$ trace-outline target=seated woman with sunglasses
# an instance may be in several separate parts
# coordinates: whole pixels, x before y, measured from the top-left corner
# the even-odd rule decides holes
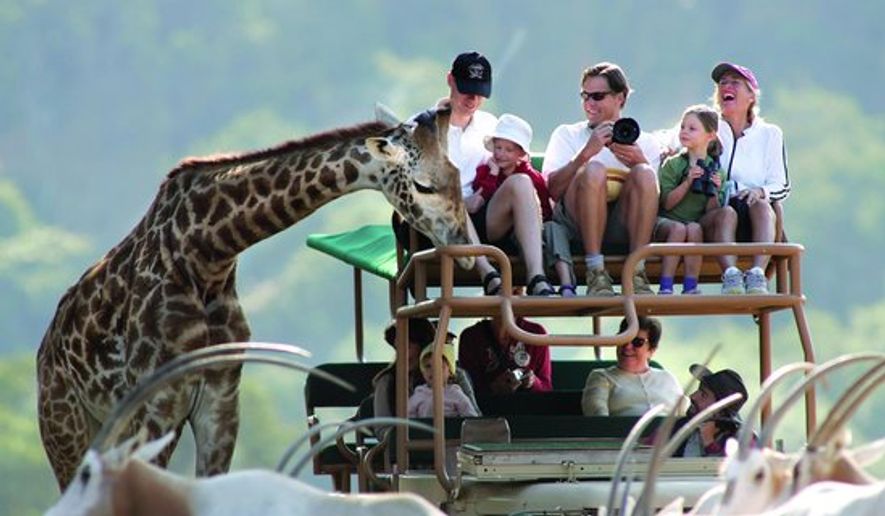
[[[640,416],[656,404],[665,403],[671,406],[676,402],[681,406],[677,414],[682,415],[687,407],[687,401],[677,380],[669,371],[651,368],[650,361],[656,350],[661,336],[661,324],[657,319],[639,316],[639,330],[637,336],[630,342],[617,348],[617,365],[602,369],[593,370],[588,376],[582,395],[582,413],[588,416]],[[625,318],[619,326],[622,333],[628,325]]]

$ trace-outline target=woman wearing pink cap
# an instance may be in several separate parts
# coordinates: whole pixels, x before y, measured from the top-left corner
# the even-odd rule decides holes
[[[542,220],[548,220],[552,213],[550,198],[546,183],[542,175],[531,166],[529,150],[533,132],[531,126],[524,120],[512,114],[503,114],[499,119],[494,132],[484,138],[485,147],[492,153],[491,159],[477,167],[473,185],[473,195],[466,197],[465,204],[481,241],[495,245],[510,253],[520,250],[525,262],[527,277],[527,294],[532,295],[553,295],[553,291],[543,269],[541,234]]]
[[[713,99],[720,112],[718,135],[723,147],[721,162],[727,181],[729,206],[709,218],[704,226],[705,240],[712,242],[773,242],[775,238],[775,214],[771,203],[788,198],[790,186],[786,162],[786,153],[781,128],[766,122],[758,115],[759,85],[752,71],[738,64],[724,62],[717,65],[710,75],[716,84]],[[769,290],[764,272],[768,256],[754,256],[753,267],[744,273],[737,268],[735,256],[720,257],[720,265],[723,271],[723,294],[766,294]]]

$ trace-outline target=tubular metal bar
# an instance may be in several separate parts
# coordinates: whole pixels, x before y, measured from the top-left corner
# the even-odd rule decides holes
[[[760,348],[759,354],[760,366],[760,383],[770,376],[771,372],[771,324],[770,313],[764,312],[759,314],[758,321],[759,344]],[[771,411],[773,394],[765,404],[760,413],[760,428],[764,427],[770,415]],[[770,443],[760,443],[764,446],[770,445]]]
[[[442,390],[441,352],[450,318],[499,315],[509,335],[530,345],[567,346],[615,346],[624,344],[636,335],[638,329],[637,314],[753,314],[759,317],[761,381],[765,380],[771,373],[770,312],[792,308],[806,360],[814,362],[814,351],[804,312],[800,261],[804,248],[797,244],[650,244],[636,249],[624,262],[621,274],[622,295],[604,298],[584,297],[560,299],[512,295],[513,277],[509,258],[497,248],[485,245],[447,246],[414,253],[397,279],[397,289],[404,291],[412,286],[416,302],[412,305],[401,306],[396,313],[398,333],[397,355],[404,358],[406,349],[405,330],[408,318],[440,316],[441,322],[434,344],[434,425],[440,430],[433,440],[435,469],[440,485],[451,494],[454,483],[445,470],[445,437],[442,398],[436,395]],[[729,296],[704,296],[700,299],[674,299],[634,295],[633,277],[638,261],[650,256],[699,255],[707,256],[739,255],[768,255],[774,257],[776,276],[776,293],[764,295]],[[454,295],[454,258],[482,255],[497,263],[502,277],[501,294],[494,296],[466,297]],[[516,314],[549,315],[591,315],[594,319],[594,335],[536,335],[524,331],[515,325]],[[611,336],[600,335],[599,317],[623,315],[628,319],[628,327],[624,332]],[[397,432],[396,452],[399,468],[407,467],[409,449],[425,448],[421,443],[409,444],[407,432]],[[427,299],[428,267],[439,264],[440,298]],[[813,429],[816,423],[814,389],[806,393],[806,428]],[[406,411],[406,389],[397,389],[397,415],[403,417]],[[408,360],[398,360],[397,377],[401,386],[407,383]]]
[[[440,312],[437,330],[433,344],[432,361],[432,372],[433,427],[442,430],[433,434],[434,467],[437,478],[441,486],[447,493],[451,493],[454,488],[455,484],[446,471],[445,450],[445,435],[444,431],[445,423],[444,405],[443,401],[444,378],[442,372],[442,351],[445,344],[451,311],[450,306],[444,306]],[[451,261],[449,261],[448,273],[451,281]],[[446,267],[443,268],[445,278]],[[437,460],[440,456],[444,460]]]
[[[354,295],[355,338],[356,354],[357,360],[360,364],[364,362],[363,302],[362,277],[362,270],[355,266],[353,269]]]
[[[601,335],[601,318],[598,316],[593,316],[592,321],[593,331],[593,335]],[[596,360],[601,360],[601,346],[594,346],[594,354]]]

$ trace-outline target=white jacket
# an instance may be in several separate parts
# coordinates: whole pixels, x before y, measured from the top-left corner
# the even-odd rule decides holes
[[[751,125],[745,129],[743,135],[736,139],[729,124],[720,117],[718,135],[723,147],[723,151],[720,162],[728,180],[732,181],[732,195],[746,188],[764,188],[766,201],[786,200],[790,193],[790,183],[787,171],[787,162],[782,130],[777,126],[766,122],[757,115]]]

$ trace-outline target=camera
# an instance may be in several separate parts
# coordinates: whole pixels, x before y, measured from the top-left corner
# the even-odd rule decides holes
[[[640,129],[639,125],[634,119],[625,117],[617,120],[613,125],[612,142],[615,143],[629,145],[634,143],[640,135]]]
[[[713,183],[712,178],[718,171],[718,163],[714,161],[707,165],[704,160],[698,159],[695,164],[703,170],[703,176],[693,179],[691,186],[691,192],[696,193],[703,194],[708,197],[716,196],[718,190],[715,184]]]
[[[517,382],[521,382],[525,375],[525,371],[521,369],[512,369],[514,370],[510,370],[510,374],[514,381]]]

